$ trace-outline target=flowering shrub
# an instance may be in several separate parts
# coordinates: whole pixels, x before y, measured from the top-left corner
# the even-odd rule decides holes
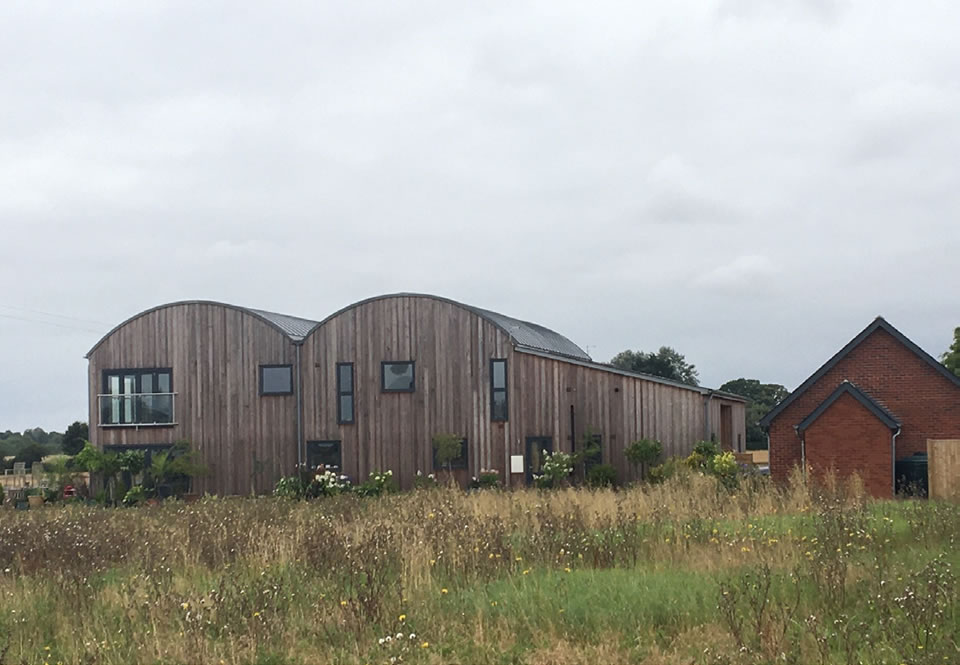
[[[738,478],[739,466],[733,454],[729,451],[714,456],[710,461],[708,466],[710,473],[716,477],[727,487],[731,489],[738,485]]]
[[[425,475],[418,469],[414,481],[414,489],[428,489],[437,487],[438,485],[435,475],[432,473]]]
[[[360,496],[379,496],[394,490],[392,469],[387,471],[371,472],[367,481],[356,487],[355,492]]]
[[[501,485],[499,471],[494,469],[481,469],[478,476],[473,476],[471,479],[470,487],[474,489],[498,489]]]
[[[542,488],[558,487],[564,483],[573,471],[574,464],[572,455],[560,451],[553,453],[543,450],[543,460],[541,466],[541,474],[535,476],[535,483],[537,487]]]
[[[327,496],[336,496],[350,489],[350,484],[347,476],[338,474],[330,470],[315,474],[313,478],[307,487],[305,493],[308,498],[313,498]]]
[[[301,499],[305,497],[306,486],[302,479],[297,476],[287,476],[280,479],[276,484],[273,492],[274,496],[289,499]]]

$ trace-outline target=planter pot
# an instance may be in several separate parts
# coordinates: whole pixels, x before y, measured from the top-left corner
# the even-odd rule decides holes
[[[42,506],[44,502],[44,497],[37,495],[31,495],[27,497],[29,508],[37,508]]]

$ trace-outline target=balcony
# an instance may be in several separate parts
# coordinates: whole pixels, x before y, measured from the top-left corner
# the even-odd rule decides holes
[[[176,393],[168,392],[166,393],[104,394],[98,394],[98,403],[100,416],[99,427],[168,427],[176,424],[175,411]]]

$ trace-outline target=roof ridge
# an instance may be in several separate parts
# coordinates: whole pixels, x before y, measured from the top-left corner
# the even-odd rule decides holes
[[[795,400],[841,361],[845,357],[877,330],[882,329],[886,332],[943,376],[960,388],[960,377],[955,375],[932,356],[907,337],[881,316],[877,316],[874,320],[784,399],[770,410],[759,422],[761,426],[766,427]]]
[[[827,397],[805,418],[796,426],[799,431],[805,430],[810,426],[834,403],[844,394],[849,394],[870,411],[885,424],[892,429],[899,428],[901,424],[898,418],[893,414],[882,404],[868,393],[859,388],[854,382],[844,379],[831,394]]]

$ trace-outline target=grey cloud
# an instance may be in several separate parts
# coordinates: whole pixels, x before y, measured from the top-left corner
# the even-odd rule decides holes
[[[933,353],[942,352],[957,321],[960,194],[956,190],[960,128],[955,82],[960,69],[953,31],[960,9],[863,0],[762,3],[746,1],[568,5],[538,1],[378,3],[127,2],[102,0],[92,3],[33,2],[0,4],[0,315],[24,307],[112,323],[161,302],[204,297],[317,318],[362,297],[405,289],[438,293],[555,327],[604,360],[623,349],[673,345],[697,364],[707,385],[744,375],[794,386],[879,312]],[[58,319],[67,329],[0,317],[0,428],[59,427],[86,414],[84,354],[99,336],[74,319]]]

